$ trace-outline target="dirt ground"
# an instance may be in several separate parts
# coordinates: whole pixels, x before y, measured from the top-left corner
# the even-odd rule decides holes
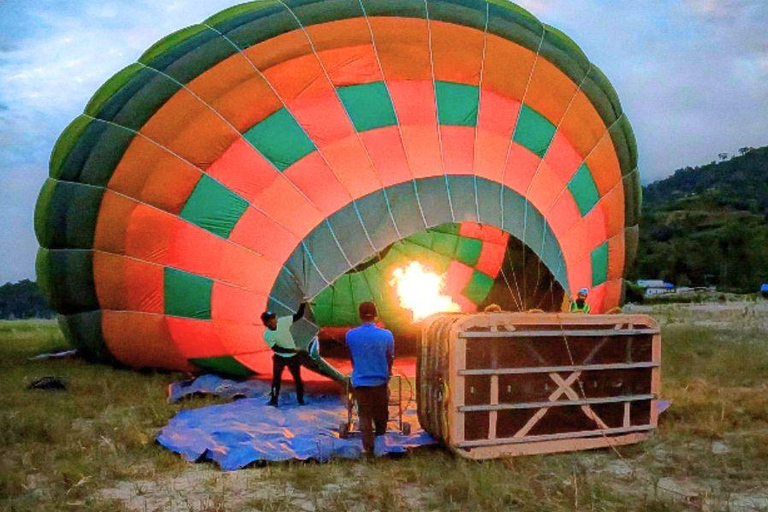
[[[210,463],[190,463],[154,444],[154,436],[178,410],[213,404],[217,400],[196,398],[181,404],[167,404],[165,386],[182,376],[176,374],[128,371],[76,360],[28,361],[28,357],[40,352],[67,348],[54,322],[0,322],[0,384],[6,391],[0,397],[0,510],[361,510],[768,510],[768,302],[627,307],[631,311],[651,314],[662,323],[663,353],[662,396],[673,404],[662,416],[658,432],[647,442],[619,449],[481,462],[463,460],[442,449],[422,449],[405,457],[362,461],[266,464],[226,474]],[[68,382],[66,393],[27,392],[25,384],[43,375],[56,375]]]

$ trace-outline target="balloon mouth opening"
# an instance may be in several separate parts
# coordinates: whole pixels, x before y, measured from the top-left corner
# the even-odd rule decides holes
[[[351,269],[337,280],[332,287],[356,278],[363,282],[359,274],[374,264],[381,267],[383,280],[382,301],[376,301],[379,312],[378,325],[394,331],[396,351],[395,357],[407,366],[418,353],[422,321],[432,315],[442,313],[473,313],[487,311],[523,312],[532,310],[562,311],[566,293],[551,271],[531,249],[519,240],[510,236],[496,268],[495,277],[482,277],[485,288],[477,292],[478,270],[470,268],[467,273],[472,276],[467,284],[467,275],[442,269],[427,258],[413,256],[388,266],[381,266],[386,251],[375,255],[365,264]],[[356,313],[348,315],[346,325],[324,325],[319,321],[320,354],[338,369],[349,368],[349,355],[344,342],[347,332],[359,324],[354,303],[349,305]]]

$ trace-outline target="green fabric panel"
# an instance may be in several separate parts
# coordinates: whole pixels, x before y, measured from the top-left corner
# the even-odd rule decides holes
[[[523,105],[514,134],[513,140],[522,145],[542,158],[547,150],[555,133],[556,128],[550,121],[527,105]]]
[[[473,302],[478,305],[484,301],[493,286],[494,280],[488,276],[475,270],[472,275],[472,277],[462,293],[466,297]]]
[[[251,21],[260,15],[264,13],[267,8],[282,7],[279,0],[262,0],[258,2],[252,2],[236,5],[219,12],[206,19],[204,23],[217,29],[226,32],[246,22]]]
[[[81,115],[76,118],[66,127],[57,140],[54,146],[51,156],[49,166],[49,177],[57,179],[75,179],[73,176],[62,176],[65,161],[70,153],[78,143],[81,136],[86,129],[93,121],[87,117]]]
[[[89,360],[112,363],[117,362],[109,352],[103,338],[102,329],[102,315],[101,310],[71,315],[59,315],[58,319],[59,325],[65,337],[72,345],[78,349],[79,353]]]
[[[639,228],[636,224],[635,226],[626,227],[624,231],[625,243],[625,257],[624,270],[623,274],[626,275],[634,266],[636,259],[639,243]]]
[[[86,106],[85,111],[94,114],[100,112],[105,103],[118,93],[132,81],[134,77],[141,73],[145,66],[138,63],[133,63],[112,76],[108,81],[103,84],[91,98]]]
[[[187,201],[180,214],[181,217],[199,226],[224,238],[228,237],[232,230],[249,205],[246,200],[240,197],[216,181],[204,175],[197,184]]]
[[[636,171],[623,177],[623,185],[625,197],[625,226],[631,226],[639,224],[642,206],[642,186],[640,182],[639,172]]]
[[[104,189],[70,182],[58,181],[48,178],[45,183],[39,196],[35,211],[35,232],[41,246],[49,248],[75,248],[88,249],[92,248],[95,228],[99,209]]]
[[[484,31],[486,22],[486,7],[485,2],[479,2],[472,0],[432,0],[428,2],[429,14],[430,19],[457,24],[473,28],[480,31]]]
[[[455,235],[437,232],[430,232],[432,240],[431,249],[440,254],[451,257],[457,252],[458,241],[458,237]]]
[[[469,266],[473,266],[477,264],[483,247],[483,241],[474,238],[460,237],[458,240],[458,244],[456,254],[456,258],[463,263]]]
[[[604,241],[604,243],[592,251],[591,255],[592,277],[592,286],[594,287],[603,283],[607,280],[608,268],[608,243]]]
[[[204,34],[210,36],[209,29],[203,25],[193,25],[181,29],[170,34],[164,37],[155,43],[141,55],[138,61],[149,65],[154,61],[160,59],[166,54],[174,52],[186,42],[193,41],[198,42],[197,38]]]
[[[541,56],[552,63],[568,76],[574,84],[580,84],[583,80],[590,70],[590,62],[578,46],[567,36],[557,29],[545,24],[546,33],[540,51]]]
[[[585,216],[595,205],[599,199],[599,193],[592,177],[591,172],[585,162],[579,168],[571,180],[568,184],[568,188],[575,200],[582,216]]]
[[[222,357],[192,358],[188,361],[197,367],[206,371],[225,376],[238,377],[248,377],[254,375],[254,373],[231,356],[224,356]]]
[[[67,249],[51,250],[41,247],[38,251],[35,264],[37,279],[43,292],[47,297],[52,308],[63,314],[71,314],[100,309],[93,279],[93,252],[89,250],[75,250]]]
[[[316,149],[312,142],[294,118],[285,108],[281,108],[246,132],[243,136],[281,171]]]
[[[381,127],[394,125],[398,122],[384,81],[365,84],[355,85],[337,88],[339,95],[357,131],[361,132]]]
[[[73,158],[68,158],[67,166],[79,168],[79,176],[77,181],[85,184],[106,187],[129,146],[136,137],[135,133],[119,126],[97,121],[87,131],[98,126],[102,128],[97,139],[88,146],[89,151],[86,156],[85,160],[80,163],[72,162]]]
[[[173,316],[201,319],[211,319],[211,296],[213,283],[211,279],[172,268],[166,266],[164,274],[164,286],[165,314]]]
[[[435,81],[435,88],[439,123],[445,125],[454,125],[474,127],[477,123],[479,95],[479,89],[474,86],[442,81]]]

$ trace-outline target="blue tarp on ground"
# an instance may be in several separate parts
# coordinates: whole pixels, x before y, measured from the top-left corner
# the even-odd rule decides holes
[[[215,461],[223,470],[237,470],[257,461],[314,460],[324,462],[334,458],[355,458],[362,454],[360,433],[355,433],[348,439],[339,439],[338,434],[339,424],[347,419],[346,407],[343,397],[336,395],[307,395],[307,406],[299,406],[293,393],[282,393],[280,408],[267,406],[269,384],[259,381],[235,382],[208,375],[194,381],[171,386],[169,390],[171,400],[198,393],[211,393],[223,396],[249,396],[232,403],[181,411],[162,430],[156,439],[160,444],[192,461],[209,459]],[[412,434],[407,436],[391,431],[376,440],[376,455],[403,453],[412,448],[436,444],[435,440],[420,429],[414,410],[409,409],[404,417],[412,426]]]

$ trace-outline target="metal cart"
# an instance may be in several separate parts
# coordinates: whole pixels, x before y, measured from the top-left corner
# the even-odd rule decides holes
[[[407,436],[411,434],[411,425],[403,420],[405,410],[403,398],[403,377],[399,375],[393,375],[390,379],[388,386],[388,407],[389,411],[388,424],[393,422],[397,424],[397,428],[400,433]],[[347,439],[352,432],[359,431],[359,421],[354,418],[357,413],[357,405],[355,401],[350,381],[348,379],[345,391],[347,410],[347,420],[339,425],[339,436],[343,439]]]

